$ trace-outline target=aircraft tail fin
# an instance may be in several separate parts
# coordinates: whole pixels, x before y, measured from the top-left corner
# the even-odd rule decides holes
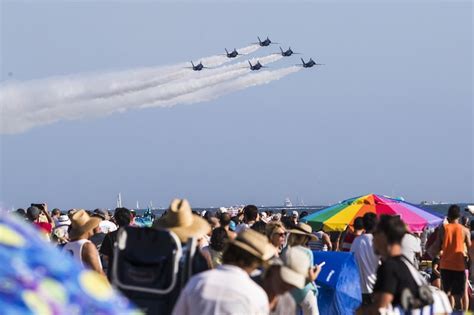
[[[250,61],[248,61],[248,62],[250,66],[251,69],[253,67]]]
[[[225,48],[226,53],[229,54],[227,49]]]
[[[304,66],[305,63],[303,59],[304,58],[300,58]]]
[[[281,52],[283,55],[284,52],[281,46],[280,47]]]
[[[195,67],[194,63],[191,61],[192,66]]]
[[[257,37],[259,41],[259,43],[261,43],[261,39],[258,37]]]

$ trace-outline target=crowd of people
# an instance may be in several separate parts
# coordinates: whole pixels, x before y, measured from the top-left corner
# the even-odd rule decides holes
[[[445,292],[453,309],[468,310],[471,293],[469,280],[472,274],[474,262],[474,248],[471,244],[474,227],[467,218],[461,216],[461,209],[454,204],[449,208],[445,222],[435,229],[412,232],[399,216],[383,215],[379,217],[370,212],[358,217],[342,232],[326,232],[321,228],[315,231],[305,220],[306,212],[288,211],[260,211],[255,205],[248,205],[236,213],[231,213],[222,208],[216,212],[206,211],[200,213],[193,211],[186,200],[175,199],[165,213],[153,223],[153,228],[170,231],[176,234],[182,244],[186,244],[189,238],[196,238],[197,253],[206,266],[196,273],[183,286],[171,313],[178,315],[195,314],[299,314],[310,315],[319,314],[317,280],[322,266],[313,263],[313,257],[320,251],[352,252],[359,271],[362,303],[355,313],[360,314],[379,314],[380,310],[398,307],[402,309],[419,308],[433,303],[432,291],[425,293],[428,284]],[[35,226],[44,238],[75,258],[82,265],[95,271],[111,280],[110,265],[114,258],[114,248],[120,228],[135,225],[135,212],[126,208],[118,208],[113,212],[102,209],[93,210],[73,209],[66,212],[56,209],[49,211],[46,204],[33,204],[27,210],[19,209],[15,213]]]

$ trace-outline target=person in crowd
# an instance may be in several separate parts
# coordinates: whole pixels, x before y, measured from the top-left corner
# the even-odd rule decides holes
[[[227,244],[229,240],[228,234],[225,228],[219,227],[213,230],[211,235],[210,244],[208,248],[210,256],[211,263],[211,267],[214,268],[222,264],[222,257],[224,249]]]
[[[318,238],[314,240],[310,240],[308,244],[309,248],[314,251],[331,251],[332,249],[332,243],[330,237],[330,236],[321,229],[313,234],[317,235],[315,236]]]
[[[237,234],[233,231],[235,230],[235,222],[231,220],[231,217],[229,213],[223,213],[220,218],[220,225],[226,230],[229,239],[235,239],[235,238]],[[234,226],[233,230],[232,228],[231,230],[231,224],[233,224]]]
[[[266,235],[266,225],[267,225],[264,221],[260,220],[256,222],[251,226],[251,230],[252,229],[262,234],[262,235]]]
[[[237,234],[241,232],[246,229],[250,228],[258,219],[258,208],[254,205],[248,205],[244,207],[243,212],[243,222],[236,227],[236,231],[235,231]]]
[[[96,217],[100,219],[101,221],[97,227],[93,229],[94,234],[90,237],[90,241],[94,244],[99,252],[102,244],[104,240],[107,233],[104,233],[103,228],[103,226],[101,226],[102,222],[105,220],[106,216],[101,213],[97,213],[95,212],[90,216],[92,217]]]
[[[95,215],[101,218],[102,218],[102,220],[100,224],[100,228],[103,233],[107,234],[116,230],[117,230],[117,225],[110,221],[110,217],[108,211],[108,210],[99,208],[94,210],[93,215]]]
[[[333,251],[340,251],[340,247],[339,246],[341,242],[342,232],[340,231],[332,231],[328,233],[331,241]]]
[[[292,224],[297,225],[299,221],[299,215],[298,211],[294,210],[291,215],[291,220]]]
[[[300,214],[300,220],[306,217],[309,213],[306,211],[302,211]]]
[[[55,242],[59,245],[61,246],[65,244],[69,241],[69,235],[68,231],[71,224],[71,222],[68,215],[60,215],[58,219],[57,223],[54,229],[53,230],[52,237]]]
[[[55,226],[57,225],[59,217],[61,214],[61,213],[60,209],[56,208],[54,208],[51,212],[51,217],[53,220]]]
[[[136,221],[135,223],[136,215],[137,215],[135,210],[134,209],[130,209],[131,217],[130,227],[131,226],[137,226]],[[165,215],[164,213],[163,215]]]
[[[20,219],[24,220],[28,220],[26,211],[23,208],[19,208],[14,212]]]
[[[407,265],[408,261],[403,256],[401,243],[406,231],[405,223],[397,216],[382,215],[373,234],[373,243],[375,251],[382,257],[382,263],[377,271],[376,281],[373,290],[373,300],[369,305],[364,305],[357,310],[356,314],[362,314],[366,315],[379,314],[379,310],[387,310],[390,306],[397,307],[401,306],[401,300],[402,292],[407,288],[413,296],[418,296],[418,286]]]
[[[63,246],[63,251],[71,253],[81,264],[101,274],[104,274],[98,252],[94,244],[88,239],[94,234],[93,230],[99,226],[101,218],[95,217],[90,217],[85,210],[79,210],[72,215],[70,219],[71,221],[71,227],[69,234],[70,241]]]
[[[363,304],[367,305],[371,303],[371,295],[376,281],[377,269],[379,265],[379,257],[375,254],[373,244],[373,235],[372,233],[377,223],[377,218],[375,213],[370,213],[370,212],[363,215],[363,224],[365,233],[354,239],[350,250],[354,255],[355,260],[359,269]]]
[[[418,262],[421,257],[421,241],[419,237],[418,237],[414,234],[409,232],[408,227],[406,228],[408,232],[404,235],[401,245],[402,245],[402,252],[405,257],[418,269]]]
[[[313,267],[305,250],[298,247],[287,248],[282,259],[276,258],[271,259],[269,268],[258,278],[254,280],[261,285],[267,294],[270,306],[270,315],[281,315],[296,314],[297,310],[297,305],[289,290],[294,289],[302,289],[309,283],[315,280],[321,268],[318,266]]]
[[[113,257],[114,243],[116,242],[118,231],[118,229],[109,233],[105,236],[101,246],[100,251],[101,256],[104,263],[104,269],[106,272],[109,279],[111,279],[110,274],[111,268],[107,268],[112,263]],[[131,219],[131,213],[129,209],[125,208],[115,208],[114,218],[120,228],[130,225]]]
[[[465,254],[465,264],[466,262],[465,275],[466,283],[464,293],[462,299],[463,310],[467,311],[469,308],[470,297],[469,290],[469,279],[470,261],[469,250],[471,246],[472,248],[472,241],[470,247],[466,247]],[[460,223],[468,234],[470,239],[470,219],[466,216],[462,216],[460,220]]]
[[[430,284],[438,288],[439,289],[441,289],[441,276],[439,266],[440,258],[439,254],[432,259],[432,271],[430,277]]]
[[[353,226],[353,232],[351,231],[349,226],[347,227],[345,235],[341,238],[342,242],[340,246],[341,251],[348,252],[349,252],[352,244],[355,238],[363,234],[364,230],[363,223],[363,219],[362,217],[358,217],[354,219]]]
[[[269,304],[267,295],[263,289],[248,276],[256,269],[273,256],[274,252],[273,246],[269,243],[264,235],[250,229],[244,229],[234,240],[230,241],[223,255],[223,264],[217,268],[197,274],[191,278],[180,295],[173,311],[173,315],[234,314],[269,314]]]
[[[459,223],[460,215],[460,208],[456,205],[451,205],[448,210],[447,217],[448,223],[440,228],[439,233],[440,242],[442,253],[440,260],[441,281],[443,290],[447,293],[450,298],[453,309],[460,309],[467,311],[466,304],[461,302],[465,293],[466,287],[466,251],[471,245],[471,239],[469,231],[465,227]]]
[[[311,265],[313,261],[313,252],[307,247],[307,243],[311,240],[315,240],[317,237],[312,232],[311,226],[305,223],[300,222],[298,225],[293,228],[288,230],[289,235],[288,240],[288,245],[282,252],[282,256],[286,258],[286,252],[292,248],[297,248],[306,254],[306,258]],[[313,281],[307,283],[305,287],[301,289],[293,289],[291,293],[297,304],[301,309],[303,315],[315,315],[319,314],[319,311],[317,303],[317,289]],[[319,273],[320,269],[315,269],[314,271]]]
[[[275,213],[274,215],[273,213],[270,220],[273,221],[281,221],[281,213]]]
[[[203,248],[209,246],[209,243],[206,239],[206,243],[204,246],[203,238],[211,234],[211,228],[208,222],[203,218],[201,216],[193,215],[191,207],[189,203],[186,199],[174,199],[170,205],[167,214],[154,223],[152,227],[161,230],[168,230],[176,234],[182,243],[183,250],[188,250],[192,251],[196,250],[196,254],[194,256],[193,268],[193,273],[197,273],[211,268],[211,258],[207,250],[204,250],[205,256],[203,254]],[[187,247],[188,238],[194,237],[197,241],[196,248],[192,250]]]
[[[272,221],[266,225],[266,235],[268,238],[271,244],[274,246],[275,250],[275,256],[279,256],[286,242],[286,237],[287,233],[285,228],[281,222],[273,221]]]
[[[44,237],[48,240],[50,240],[50,238],[54,224],[53,220],[50,215],[47,209],[47,204],[42,204],[37,206],[30,206],[27,210],[26,216],[28,220],[32,222],[42,233]],[[47,218],[47,222],[43,222],[39,219],[42,214]]]

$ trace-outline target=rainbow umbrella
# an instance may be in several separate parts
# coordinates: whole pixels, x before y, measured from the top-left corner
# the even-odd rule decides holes
[[[373,194],[348,199],[337,204],[321,210],[305,217],[305,221],[315,230],[323,229],[325,231],[344,231],[348,225],[352,225],[355,218],[362,216],[366,213],[370,212],[374,213],[378,216],[385,214],[390,215],[399,215],[403,221],[407,224],[412,232],[420,232],[427,227],[436,227],[444,220],[429,211],[418,207],[402,200]]]

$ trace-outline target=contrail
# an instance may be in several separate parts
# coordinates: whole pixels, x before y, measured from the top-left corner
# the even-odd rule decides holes
[[[141,107],[159,100],[163,102],[216,85],[245,74],[250,71],[246,62],[241,62],[202,73],[193,73],[188,77],[162,84],[153,88],[147,88],[115,94],[104,98],[93,98],[85,97],[84,99],[74,100],[49,106],[31,106],[28,102],[36,103],[37,99],[27,98],[23,103],[17,102],[19,106],[12,106],[11,98],[5,93],[0,93],[0,104],[8,104],[2,107],[2,114],[3,120],[1,133],[16,133],[25,131],[36,126],[49,124],[61,120],[70,120],[101,116],[116,112],[121,112],[129,109]],[[265,65],[283,58],[281,56],[272,54],[261,58],[253,58],[253,63],[258,59]],[[19,92],[17,96],[23,96]]]

